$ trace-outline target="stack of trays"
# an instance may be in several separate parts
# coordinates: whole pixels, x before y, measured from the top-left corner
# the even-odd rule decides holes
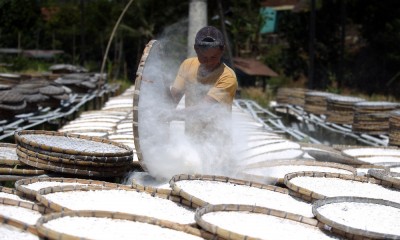
[[[132,165],[133,153],[131,149],[124,145],[102,138],[48,131],[29,130],[15,131],[15,139],[17,143],[17,154],[20,161],[26,164],[40,169],[67,174],[98,177],[114,177],[122,175],[129,171]]]
[[[324,115],[327,113],[327,98],[329,97],[336,96],[332,93],[323,92],[317,91],[310,91],[305,94],[305,103],[304,110],[309,113]]]
[[[295,105],[303,107],[305,102],[305,94],[307,91],[307,89],[301,88],[279,88],[277,92],[277,96],[276,98],[278,103],[283,104],[288,104]]]
[[[389,145],[396,146],[400,146],[400,111],[393,111],[390,113],[389,120]]]
[[[15,114],[17,114],[23,110],[26,106],[26,102],[23,95],[19,94],[19,93],[12,90],[3,90],[5,91],[0,91],[0,119],[6,119],[14,117]]]
[[[326,121],[328,122],[342,124],[350,124],[350,126],[353,122],[354,112],[353,108],[356,103],[364,101],[364,99],[362,98],[347,96],[331,96],[326,98],[327,106],[327,116]]]
[[[62,100],[68,100],[69,98],[69,94],[68,94],[63,86],[52,85],[48,85],[40,88],[39,91],[41,94],[50,98],[50,101],[47,101],[40,104],[43,106],[56,107],[60,106]]]
[[[374,134],[388,134],[389,128],[389,122],[390,112],[397,109],[400,105],[398,103],[388,102],[376,102],[365,101],[354,104],[354,116],[352,128],[353,132],[361,133]]]

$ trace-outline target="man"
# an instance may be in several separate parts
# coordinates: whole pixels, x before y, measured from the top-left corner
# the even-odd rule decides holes
[[[185,95],[185,109],[175,113],[175,117],[185,120],[186,127],[185,128],[186,132],[197,141],[203,141],[210,137],[210,131],[217,131],[221,124],[220,120],[230,114],[232,108],[232,104],[238,85],[235,72],[221,61],[225,47],[225,42],[222,34],[216,27],[208,26],[199,30],[196,35],[194,47],[197,57],[187,58],[181,65],[175,80],[170,89],[172,96],[176,104],[180,101],[183,95]]]

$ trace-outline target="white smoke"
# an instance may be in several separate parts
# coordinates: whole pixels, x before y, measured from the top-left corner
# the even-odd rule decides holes
[[[179,66],[187,52],[185,40],[187,36],[187,22],[183,21],[166,29],[151,51],[146,62],[140,89],[139,112],[139,134],[141,151],[143,155],[143,159],[150,175],[158,179],[169,180],[174,174],[205,174],[230,176],[236,166],[232,151],[232,139],[226,136],[232,135],[233,124],[230,112],[224,107],[216,105],[203,108],[194,114],[187,116],[187,121],[195,120],[199,117],[213,122],[211,129],[201,129],[198,134],[203,134],[208,137],[202,141],[195,141],[184,132],[184,122],[180,121],[166,122],[166,116],[173,111],[174,106],[171,102],[168,95],[169,87],[175,79]],[[182,101],[177,108],[184,106]],[[200,86],[198,91],[203,91]]]

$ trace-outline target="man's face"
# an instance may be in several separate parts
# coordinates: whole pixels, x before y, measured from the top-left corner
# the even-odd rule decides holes
[[[203,67],[208,71],[212,71],[219,66],[220,62],[221,62],[221,58],[223,54],[223,50],[218,47],[214,48],[205,48],[195,47],[195,50],[199,61],[202,66]]]

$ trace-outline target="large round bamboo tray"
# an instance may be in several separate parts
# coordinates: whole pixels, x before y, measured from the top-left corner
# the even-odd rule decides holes
[[[289,173],[298,172],[310,171],[325,172],[345,174],[356,175],[357,173],[355,168],[348,165],[336,163],[322,162],[306,160],[281,160],[279,161],[263,162],[258,165],[254,165],[250,168],[243,169],[241,173],[243,174],[246,179],[250,179],[255,176],[259,180],[264,179],[263,183],[272,182],[276,182],[279,184],[284,184],[284,176]]]
[[[310,205],[299,198],[299,195],[287,189],[275,186],[221,176],[211,175],[176,175],[170,179],[170,184],[174,194],[178,195],[191,202],[199,206],[204,206],[208,204],[239,204],[263,206],[302,215],[306,217],[314,217],[310,211]]]
[[[187,201],[183,201],[180,197],[155,193],[150,193],[125,186],[121,186],[117,188],[108,188],[96,186],[76,186],[71,186],[49,187],[39,190],[36,195],[36,199],[45,206],[50,208],[57,212],[77,210],[93,210],[121,212],[148,216],[183,224],[191,225],[195,224],[194,217],[194,209],[190,209],[189,205],[193,208],[199,207]]]
[[[55,152],[43,150],[42,149],[33,147],[29,145],[23,143],[19,143],[18,146],[25,149],[29,150],[33,152],[42,154],[53,157],[66,159],[73,160],[78,159],[76,160],[92,161],[96,163],[117,163],[115,164],[122,163],[128,163],[132,161],[133,157],[132,155],[122,156],[113,156],[115,157],[106,156],[100,157],[102,156],[80,155],[67,154]],[[118,143],[113,142],[113,143],[121,145],[122,144]],[[124,145],[124,148],[127,149],[128,147]]]
[[[159,148],[161,143],[165,141],[165,136],[169,131],[169,125],[167,119],[159,113],[171,111],[175,107],[168,92],[170,84],[169,79],[163,75],[157,73],[163,69],[167,70],[168,60],[164,58],[163,50],[159,41],[151,40],[146,46],[144,50],[136,73],[135,86],[133,97],[133,124],[132,124],[134,140],[138,158],[144,170],[149,171],[148,167],[145,163],[146,159],[144,159],[143,152],[147,153],[154,150],[154,148]]]
[[[216,239],[213,235],[193,227],[155,218],[118,212],[102,211],[69,211],[71,212],[55,213],[44,216],[38,220],[37,228],[40,236],[50,239],[96,239],[101,237],[103,239],[127,239],[131,238],[140,239]]]
[[[365,99],[356,97],[348,96],[341,96],[337,95],[335,96],[331,96],[326,98],[327,106],[327,116],[326,121],[329,122],[341,124],[347,124],[351,125],[353,122],[354,115],[354,111],[353,109],[355,104],[359,102],[365,101]]]
[[[313,213],[320,222],[324,223],[326,227],[331,229],[332,232],[335,232],[349,239],[362,239],[366,238],[373,239],[400,239],[400,227],[398,219],[400,218],[400,204],[393,202],[380,199],[376,199],[355,197],[334,197],[314,202],[313,207]]]
[[[36,157],[32,157],[25,154],[21,152],[18,152],[20,161],[30,166],[41,169],[50,171],[63,173],[68,174],[84,176],[99,177],[112,177],[121,176],[127,172],[130,166],[120,168],[112,168],[114,169],[105,168],[97,169],[99,168],[82,167],[74,165],[58,164],[53,162],[42,160]]]
[[[94,180],[89,179],[67,178],[54,178],[42,177],[40,178],[28,178],[19,180],[15,182],[15,187],[18,192],[22,193],[25,197],[29,199],[36,200],[36,195],[38,191],[43,188],[69,185],[87,186],[90,185],[98,186],[106,188],[129,188],[129,186],[127,185],[118,184],[104,181]]]
[[[35,225],[37,220],[43,215],[41,214],[50,213],[49,209],[34,203],[5,198],[0,198],[0,222],[9,224],[18,228],[26,230],[34,234],[37,234],[36,227]]]
[[[400,202],[400,191],[393,188],[389,188],[385,183],[378,179],[367,177],[348,175],[328,173],[318,172],[298,172],[296,173],[291,173],[286,175],[284,179],[284,184],[290,189],[302,195],[302,198],[311,202],[315,200],[324,199],[328,197],[349,196],[371,198],[382,198],[382,199],[396,202]]]
[[[338,239],[321,229],[320,225],[316,219],[309,218],[299,215],[260,206],[248,205],[220,204],[222,205],[207,205],[197,210],[195,217],[197,223],[202,228],[212,233],[217,235],[223,239],[241,240],[250,239]]]
[[[387,186],[391,186],[389,187],[400,189],[400,173],[396,172],[391,172],[389,167],[389,169],[380,169],[382,170],[376,169],[372,169],[368,170],[368,174],[371,176],[380,180]]]
[[[133,154],[132,150],[121,144],[115,143],[107,139],[101,138],[90,137],[72,134],[54,132],[50,131],[32,130],[24,130],[20,131],[16,131],[14,135],[17,143],[23,143],[27,145],[47,151],[73,155],[93,156],[110,157],[129,156]],[[96,147],[97,149],[93,150],[91,149]],[[85,149],[90,149],[89,151]]]
[[[400,164],[400,149],[383,147],[360,147],[356,148],[342,149],[342,154],[346,156],[351,157],[360,161],[364,164],[383,165],[383,166],[387,165]]]
[[[343,155],[340,151],[332,147],[326,145],[320,144],[300,143],[302,149],[306,152],[317,161],[328,162],[334,162],[342,164],[351,165],[357,165],[364,164],[365,162],[357,160],[355,158]]]

